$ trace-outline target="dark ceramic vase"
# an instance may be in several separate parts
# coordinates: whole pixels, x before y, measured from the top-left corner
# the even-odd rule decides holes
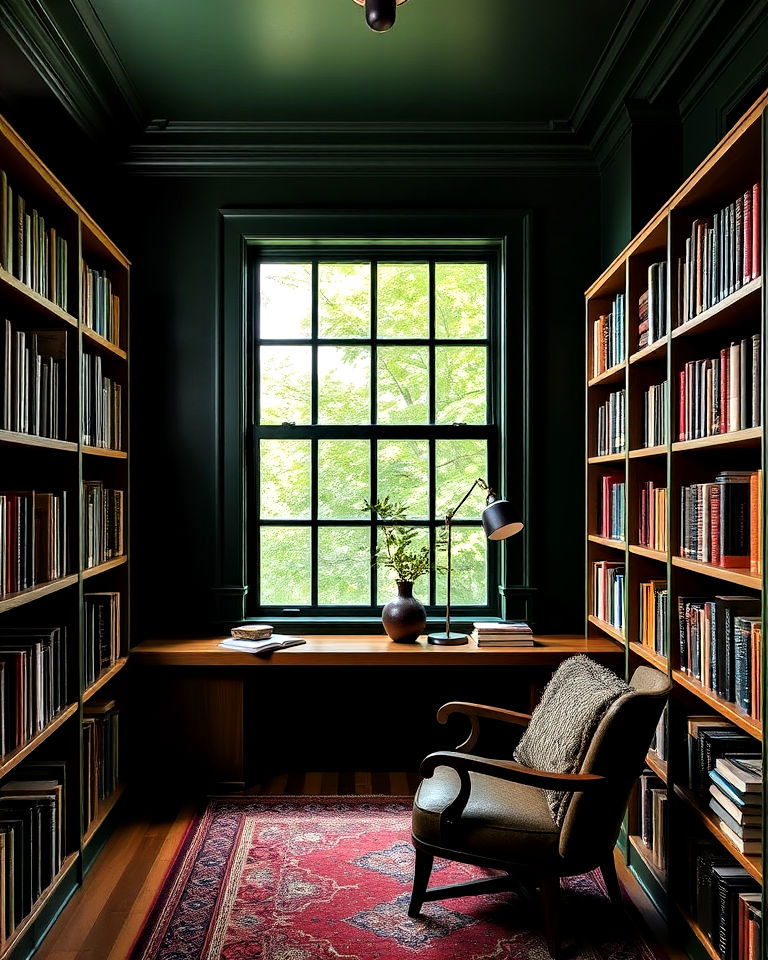
[[[426,612],[422,603],[413,596],[413,583],[406,581],[397,581],[398,596],[385,605],[382,612],[382,622],[386,632],[390,639],[396,642],[406,643],[415,642],[424,631],[426,627]]]

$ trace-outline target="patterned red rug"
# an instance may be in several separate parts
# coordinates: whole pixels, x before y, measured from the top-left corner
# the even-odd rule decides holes
[[[425,905],[422,917],[413,920],[406,916],[414,854],[409,841],[411,800],[363,797],[260,797],[213,800],[190,828],[131,955],[131,960],[430,960],[548,960],[548,954],[533,913],[512,894],[456,899]],[[563,882],[563,925],[566,939],[578,930],[581,941],[573,943],[568,956],[596,960],[652,960],[655,955],[627,915],[612,909],[596,874]],[[441,885],[488,874],[478,868],[435,860],[434,882]]]

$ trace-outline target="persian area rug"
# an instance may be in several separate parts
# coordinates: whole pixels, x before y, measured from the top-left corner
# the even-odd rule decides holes
[[[424,905],[422,917],[411,919],[407,914],[414,855],[410,842],[411,800],[363,797],[254,797],[212,800],[186,836],[131,955],[131,960],[422,960],[547,960],[549,956],[533,910],[513,894],[460,898]],[[563,881],[563,929],[568,957],[595,960],[652,960],[655,955],[626,913],[613,909],[596,874]],[[432,883],[442,885],[492,874],[475,867],[435,860]]]

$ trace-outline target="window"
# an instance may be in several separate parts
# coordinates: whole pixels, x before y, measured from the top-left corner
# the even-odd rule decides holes
[[[362,251],[253,249],[250,263],[251,409],[248,522],[250,616],[278,616],[283,614],[375,616],[395,593],[394,574],[370,566],[380,527],[362,503],[388,496],[407,505],[409,521],[432,550],[446,511],[456,504],[477,477],[497,478],[499,450],[499,372],[493,362],[499,322],[497,260],[487,251],[470,252],[467,247],[398,248]],[[478,522],[481,495],[454,520],[452,602],[457,613],[496,613],[490,585],[498,583],[497,552],[489,548]],[[438,616],[445,599],[445,576],[433,573],[418,582],[414,593]]]

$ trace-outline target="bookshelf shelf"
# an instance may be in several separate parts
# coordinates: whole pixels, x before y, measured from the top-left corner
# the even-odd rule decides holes
[[[13,444],[19,446],[73,453],[77,453],[77,443],[71,441],[59,440],[22,433],[18,433],[12,431],[0,430],[0,443]]]
[[[759,301],[762,288],[762,277],[758,277],[741,288],[706,311],[702,312],[698,316],[675,328],[672,332],[672,339],[693,334],[704,333],[725,326],[730,326],[733,322],[752,310],[759,310]]]
[[[122,360],[127,360],[127,352],[118,346],[97,333],[85,323],[80,323],[79,328],[84,338],[104,351]]]
[[[593,534],[589,534],[587,539],[591,542],[607,547],[624,552],[626,549],[626,545],[624,541],[601,537]]]
[[[687,806],[693,810],[706,828],[749,873],[758,883],[762,883],[762,858],[744,854],[740,852],[720,828],[716,817],[708,809],[701,805],[695,796],[687,789],[675,783],[674,792]]]
[[[33,310],[39,315],[43,313],[48,321],[53,320],[59,321],[75,328],[79,326],[76,318],[53,302],[44,297],[9,273],[4,268],[0,267],[0,296],[13,300],[17,304],[24,308]]]
[[[668,763],[657,756],[653,750],[648,752],[646,759],[646,765],[665,783],[667,783],[668,777]]]
[[[44,583],[6,596],[0,600],[0,613],[6,612],[76,584],[79,578],[74,574],[66,577]]]
[[[750,447],[759,448],[762,440],[762,427],[755,427],[729,433],[683,441],[677,441],[672,444],[672,452],[683,452],[691,450],[743,447]]]
[[[676,567],[756,590],[762,589],[762,578],[752,573],[746,568],[723,568],[681,557],[673,556],[670,561]]]
[[[593,615],[589,615],[588,620],[590,623],[601,630],[609,636],[623,645],[625,642],[625,638],[623,632],[617,628],[603,620]]]
[[[629,361],[631,365],[663,357],[666,351],[668,340],[666,335],[657,340],[631,355]]]
[[[588,381],[588,387],[613,383],[621,381],[625,377],[626,363],[622,362],[597,375]]]
[[[84,690],[82,696],[82,702],[85,703],[103,688],[108,683],[123,670],[127,663],[127,657],[121,657],[107,670],[102,673],[96,680],[96,681]]]
[[[127,556],[121,556],[113,559],[101,564],[88,568],[83,569],[81,575],[83,579],[88,579],[113,569],[127,563],[128,559]]]
[[[613,454],[594,456],[588,458],[588,463],[593,464],[607,463],[623,461],[625,458],[625,453],[615,453]]]
[[[126,785],[120,782],[111,795],[100,802],[97,815],[89,825],[83,836],[82,844],[83,848],[86,848],[97,832],[110,815],[125,792]]]
[[[685,910],[678,906],[676,907],[683,920],[711,959],[712,960],[722,960],[719,953],[701,928]]]
[[[629,647],[631,651],[664,673],[668,673],[668,662],[667,658],[657,653],[646,645],[630,640]]]
[[[635,449],[628,451],[628,457],[631,459],[635,459],[655,457],[666,456],[667,452],[667,447],[662,445]]]
[[[81,448],[83,455],[127,460],[128,456],[126,451],[83,445]]]
[[[60,728],[63,724],[77,713],[79,704],[73,703],[68,706],[41,731],[22,746],[4,756],[0,761],[0,777],[5,777],[7,773],[29,756],[36,748]]]
[[[652,852],[645,844],[640,836],[633,834],[629,834],[629,841],[632,847],[637,854],[643,861],[648,870],[652,873],[659,885],[666,891],[667,886],[667,874],[654,861]]]
[[[762,739],[762,724],[744,713],[734,704],[718,696],[712,691],[703,686],[698,680],[679,670],[672,669],[672,679],[677,683],[706,703],[714,710],[719,713],[741,729],[758,739]]]
[[[666,563],[668,554],[666,552],[633,544],[631,544],[628,549],[633,554],[657,561]]]

